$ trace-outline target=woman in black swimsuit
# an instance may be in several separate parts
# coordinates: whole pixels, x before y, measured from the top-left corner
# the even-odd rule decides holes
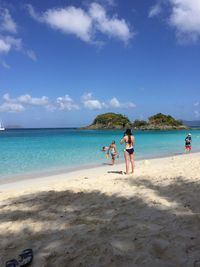
[[[123,138],[122,138],[120,142],[121,144],[125,143],[124,155],[126,167],[126,174],[129,174],[129,168],[131,162],[132,175],[134,172],[134,145],[135,139],[133,135],[132,134],[131,129],[127,129]]]

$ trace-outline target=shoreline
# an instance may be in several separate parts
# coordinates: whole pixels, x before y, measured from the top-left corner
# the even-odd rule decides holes
[[[0,179],[0,186],[19,182],[32,180],[44,178],[55,176],[72,174],[78,172],[90,170],[99,169],[103,168],[106,166],[110,167],[113,166],[109,163],[104,162],[106,163],[98,164],[84,165],[80,167],[77,170],[77,165],[76,167],[57,169],[49,170],[32,172],[13,175],[1,178]],[[187,154],[183,152],[177,152],[175,153],[169,153],[165,155],[159,154],[161,155],[150,156],[139,158],[136,157],[135,162],[137,162],[154,159],[159,159],[172,157],[177,156],[183,155]],[[114,166],[123,165],[125,170],[125,165],[124,160],[118,160]],[[200,153],[200,151],[193,151],[189,153],[192,154]]]
[[[123,175],[124,163],[113,166],[102,166],[97,168],[81,170],[74,172],[43,177],[6,184],[0,186],[0,230],[1,236],[0,249],[1,253],[0,266],[4,266],[6,261],[16,257],[25,248],[32,248],[34,253],[32,267],[45,266],[94,266],[98,267],[103,266],[117,267],[124,266],[152,267],[157,266],[196,266],[196,262],[200,263],[199,252],[200,247],[199,226],[200,213],[199,202],[200,179],[199,174],[199,163],[200,153],[192,153],[167,157],[142,160],[136,161],[136,167],[134,175]]]
[[[114,166],[110,164],[95,165],[90,167],[86,166],[84,168],[67,170],[57,171],[51,172],[53,171],[42,172],[35,174],[31,173],[23,176],[22,175],[14,176],[10,178],[0,179],[0,193],[6,191],[12,190],[17,192],[21,185],[25,190],[27,186],[29,189],[32,184],[37,185],[47,185],[53,183],[57,180],[61,181],[62,180],[66,182],[71,182],[79,180],[92,175],[96,176],[97,172],[100,175],[107,173],[116,173],[125,171],[125,165],[124,161],[120,161],[122,162],[117,162]],[[163,155],[159,157],[158,156],[152,157],[148,157],[141,159],[135,159],[135,168],[140,168],[141,165],[149,164],[149,162],[153,162],[166,160],[169,161],[172,159],[179,159],[182,157],[186,157],[190,155],[195,157],[195,155],[200,157],[200,150],[195,152],[187,153],[182,153],[167,155]]]

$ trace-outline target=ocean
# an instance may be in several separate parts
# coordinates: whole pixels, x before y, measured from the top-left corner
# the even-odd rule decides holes
[[[123,136],[123,131],[99,131],[70,129],[10,129],[0,132],[0,179],[3,178],[29,174],[33,174],[50,171],[62,171],[106,164],[110,162],[110,159],[106,159],[105,154],[101,151],[102,147],[110,144],[112,140],[116,141],[117,146],[119,153],[119,157],[118,161],[123,161],[123,152],[124,146],[120,144],[120,140]],[[135,146],[135,151],[136,159],[145,159],[155,157],[159,157],[179,154],[184,152],[184,139],[189,131],[138,131],[133,133],[136,139]],[[191,130],[192,136],[192,152],[200,151],[200,130]]]

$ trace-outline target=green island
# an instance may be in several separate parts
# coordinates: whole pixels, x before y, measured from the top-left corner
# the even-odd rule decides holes
[[[161,113],[156,114],[150,117],[149,117],[148,121],[142,120],[136,120],[132,122],[128,117],[121,114],[118,114],[110,112],[98,115],[94,120],[92,124],[88,126],[83,128],[84,129],[92,129],[96,130],[103,129],[120,129],[131,128],[135,130],[172,130],[176,129],[177,130],[181,130],[188,129],[188,127],[184,125],[181,121],[177,120],[171,116],[169,115],[165,115]]]

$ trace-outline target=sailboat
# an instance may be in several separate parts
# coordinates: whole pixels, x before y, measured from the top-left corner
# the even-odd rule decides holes
[[[2,122],[0,120],[0,131],[4,131],[5,129],[3,126]]]

